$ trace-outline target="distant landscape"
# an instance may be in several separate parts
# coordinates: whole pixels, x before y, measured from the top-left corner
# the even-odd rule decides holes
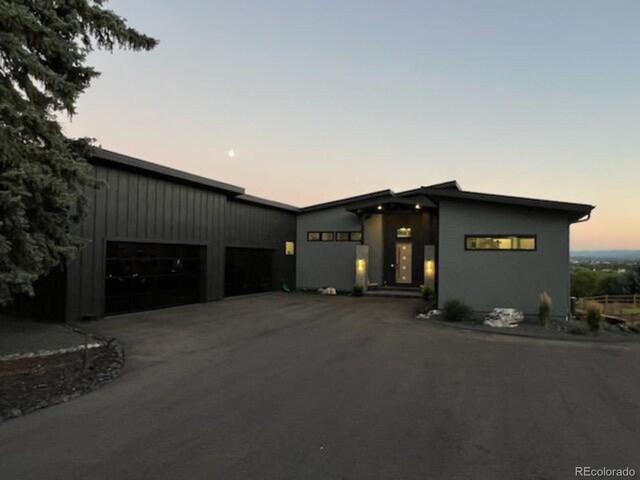
[[[571,252],[571,291],[573,296],[582,297],[601,295],[624,295],[640,293],[640,250],[579,250]]]
[[[627,261],[640,260],[640,249],[638,250],[576,250],[571,252],[571,259],[585,259],[608,260],[623,260]]]

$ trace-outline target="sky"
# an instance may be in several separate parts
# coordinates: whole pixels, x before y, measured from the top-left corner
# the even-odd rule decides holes
[[[93,137],[104,148],[244,187],[248,193],[298,206],[302,206],[388,188],[396,191],[456,179],[465,190],[596,204],[591,221],[572,226],[572,249],[640,248],[640,1],[385,1],[268,1],[252,2],[111,0],[106,6],[128,19],[130,25],[160,40],[153,52],[93,52],[88,61],[103,73],[78,102],[77,114],[63,126],[69,135]]]

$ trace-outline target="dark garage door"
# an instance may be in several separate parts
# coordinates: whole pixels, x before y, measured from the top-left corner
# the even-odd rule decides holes
[[[186,245],[121,242],[108,242],[106,264],[106,295],[105,314],[150,309],[198,302],[202,300],[203,272],[203,247]]]
[[[272,260],[273,250],[252,248],[232,248],[230,247],[226,249],[225,268],[225,296],[232,296],[253,293],[264,292],[272,290]]]

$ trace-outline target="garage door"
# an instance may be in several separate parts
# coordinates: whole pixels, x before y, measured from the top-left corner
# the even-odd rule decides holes
[[[106,264],[106,291],[105,314],[111,314],[121,312],[150,309],[199,302],[203,299],[204,248],[200,246],[125,242],[108,242]]]
[[[266,249],[244,248],[227,248],[225,259],[225,296],[232,296],[253,293],[264,292],[272,290],[272,262],[273,250]]]

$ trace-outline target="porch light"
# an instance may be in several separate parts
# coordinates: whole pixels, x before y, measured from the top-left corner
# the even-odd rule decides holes
[[[358,272],[364,272],[366,264],[364,259],[361,258],[361,259],[356,260],[356,268]]]
[[[377,210],[381,211],[383,209],[382,205],[378,205],[377,208]]]
[[[434,260],[430,259],[426,261],[425,262],[425,276],[428,278],[432,278],[434,277],[435,269],[435,264]]]
[[[420,204],[416,204],[415,207],[416,210],[420,210],[421,207]]]

